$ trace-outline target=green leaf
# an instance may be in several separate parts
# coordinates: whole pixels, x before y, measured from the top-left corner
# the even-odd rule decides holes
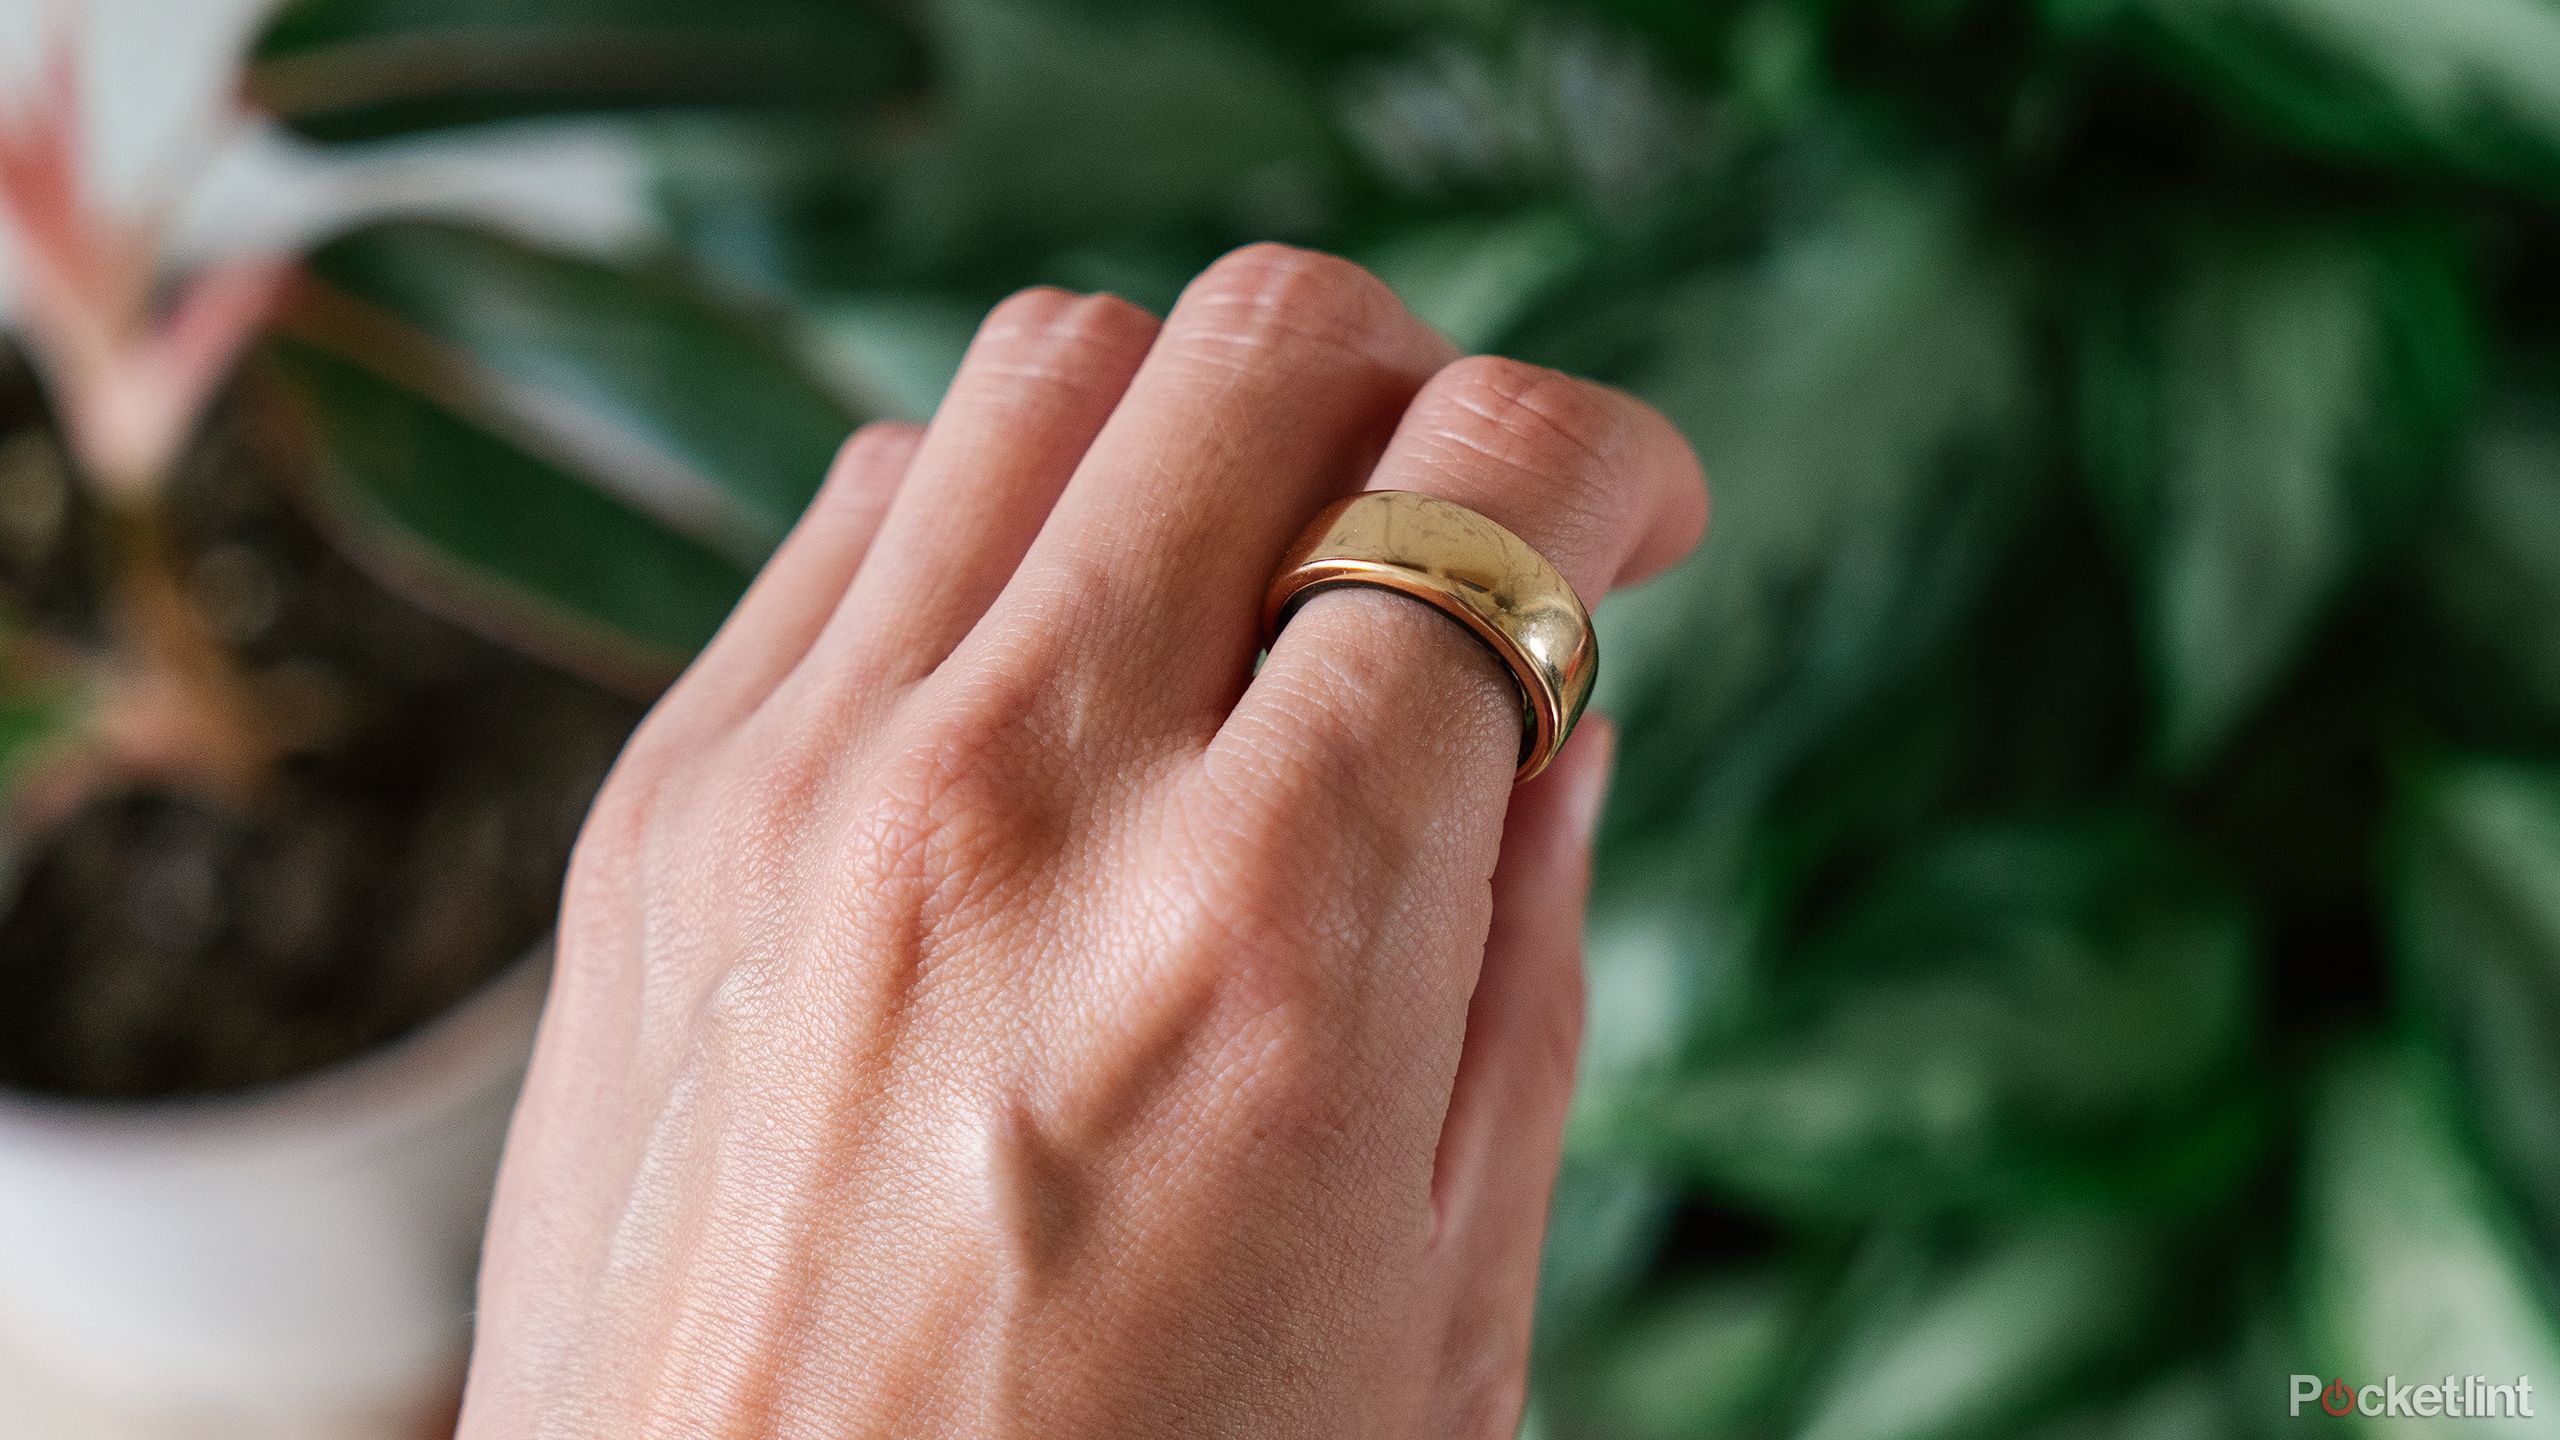
[[[2229,1381],[2201,1366],[2182,1368],[2138,1386],[2129,1394],[2113,1395],[2028,1432],[2029,1440],[2241,1440],[2260,1431],[2247,1419],[2264,1417],[2237,1406]],[[2263,1393],[2250,1397],[2263,1402]]]
[[[1547,1240],[1542,1253],[1535,1339],[1541,1352],[1579,1342],[1594,1323],[1617,1309],[1644,1277],[1661,1243],[1674,1201],[1673,1191],[1659,1177],[1627,1165],[1577,1162],[1564,1165],[1551,1198]]]
[[[250,99],[313,139],[351,142],[473,122],[558,114],[696,106],[845,107],[871,102],[906,88],[921,70],[919,42],[895,6],[866,0],[516,0],[290,0],[256,42],[245,81]]]
[[[529,246],[489,232],[423,223],[391,223],[359,231],[325,245],[308,263],[325,297],[304,307],[318,326],[352,346],[353,357],[439,386],[450,402],[505,414],[581,455],[603,486],[745,563],[759,563],[789,528],[857,417],[812,377],[778,321],[737,314],[668,275],[645,274]]]
[[[510,437],[481,427],[419,392],[324,350],[278,340],[266,358],[301,405],[318,454],[319,506],[354,553],[381,579],[419,602],[555,664],[630,689],[661,682],[712,634],[745,585],[751,570],[620,502],[581,473],[545,461]]]
[[[1690,847],[1676,843],[1615,843],[1595,880],[1585,948],[1587,1030],[1579,1061],[1579,1083],[1587,1095],[1658,1085],[1700,1033],[1748,1013],[1752,960],[1764,944],[1771,905],[1766,889],[1742,881],[1710,889],[1733,877],[1721,872],[1702,878]]]
[[[1337,160],[1320,92],[1271,54],[1230,30],[1194,17],[1172,16],[1112,26],[1074,25],[1024,0],[966,0],[938,11],[949,68],[950,125],[898,177],[890,206],[965,243],[966,227],[992,219],[1075,235],[1136,231],[1223,209],[1241,220],[1262,205],[1289,207],[1291,187],[1322,186]]]
[[[466,617],[558,658],[620,673],[666,670],[700,645],[804,505],[854,419],[772,334],[675,283],[453,227],[397,223],[354,233],[322,249],[283,321],[280,372],[313,414],[328,502],[386,575],[415,578],[430,602],[460,603]]]
[[[2027,318],[2034,282],[2016,255],[1982,237],[1968,192],[1942,175],[1888,180],[1849,177],[1811,215],[1784,220],[1765,251],[1666,289],[1640,322],[1656,350],[1621,380],[1684,428],[1706,464],[1716,512],[1700,555],[1662,580],[1603,608],[1603,706],[1625,723],[1620,789],[1630,819],[1729,831],[1752,816],[1785,771],[1947,635],[1991,572],[2035,479],[2025,463],[2039,441]],[[1693,844],[1725,844],[1694,828]]]
[[[0,662],[8,667],[0,673],[0,815],[6,815],[6,796],[31,764],[38,763],[49,748],[75,738],[86,710],[79,688],[49,674],[26,673],[15,636],[0,628]],[[5,852],[14,837],[0,836],[0,864],[5,864]]]
[[[20,695],[12,688],[5,698],[0,698],[0,777],[10,773],[20,758],[59,730],[59,707],[34,697]]]
[[[1201,15],[1133,15],[1081,23],[1027,0],[954,0],[929,12],[938,75],[933,105],[912,128],[850,141],[835,128],[806,128],[786,142],[744,140],[729,126],[679,132],[663,150],[664,196],[682,230],[724,265],[805,292],[941,284],[990,302],[1001,289],[1041,280],[1120,289],[1145,305],[1171,297],[1125,286],[1108,272],[1161,271],[1176,286],[1221,250],[1246,239],[1305,236],[1334,214],[1351,179],[1320,86],[1256,39]]]
[[[2155,752],[2173,772],[2194,770],[2283,682],[2316,627],[2378,536],[2406,526],[2409,496],[2466,394],[2472,351],[2461,249],[2421,226],[2197,228],[2173,238],[2165,261],[2147,254],[2109,274],[2081,332],[2080,403],[2085,468],[2141,587],[2139,616],[2156,694]]]
[[[1636,1303],[1594,1344],[1588,1361],[1554,1383],[1550,1408],[1571,1419],[1570,1433],[1595,1433],[1632,1440],[1684,1440],[1688,1437],[1757,1434],[1787,1374],[1813,1299],[1802,1276],[1774,1265],[1680,1281]]]
[[[2480,692],[2502,707],[2522,703],[2525,730],[2560,734],[2560,628],[2548,620],[2560,611],[2560,415],[2547,362],[2538,361],[2498,392],[2447,488],[2446,521],[2425,559],[2428,594],[2457,653],[2449,684]]]
[[[1953,835],[1888,867],[1744,1006],[1755,1018],[1691,1056],[1669,1078],[1589,1095],[1572,1134],[1578,1151],[1634,1155],[1806,1221],[1836,1220],[1953,1202],[2006,1201],[2066,1188],[2138,1189],[2159,1199],[2220,1186],[2246,1157],[2253,1131],[2236,1103],[2252,1018],[2249,930],[2243,913],[2211,870],[2148,828],[2124,825],[1981,830]]]
[[[1395,231],[1350,254],[1394,288],[1412,311],[1466,352],[1498,349],[1526,312],[1586,255],[1588,242],[1568,215],[1554,211],[1533,211],[1510,216],[1442,221]]]
[[[953,379],[987,306],[968,299],[930,292],[851,292],[810,306],[808,316],[814,341],[832,370],[846,377],[845,388],[878,399],[881,410],[890,415],[920,421],[930,417]]]
[[[1489,28],[1475,44],[1448,38],[1361,66],[1344,88],[1343,124],[1357,140],[1366,168],[1390,193],[1408,202],[1470,200],[1514,207],[1535,196],[1614,226],[1640,223],[1674,201],[1725,137],[1713,111],[1668,73],[1660,53],[1583,14],[1553,10],[1528,23]]]
[[[40,636],[35,622],[21,612],[15,599],[0,599],[0,822],[12,818],[11,794],[19,783],[53,754],[72,750],[87,738],[82,732],[92,718],[101,670],[84,655],[61,646],[57,637]],[[48,487],[68,484],[60,451],[42,432],[24,431],[0,445],[0,510],[14,492],[23,495],[30,470]],[[21,838],[0,825],[0,885],[5,885],[10,851]]]
[[[1946,815],[2055,814],[2112,802],[2140,750],[2135,725],[2143,697],[2120,577],[2085,511],[2058,494],[2019,530],[1991,583],[1964,611],[1949,642],[1848,714],[1843,724],[1795,762],[1750,835],[1749,850],[1796,892],[1822,887],[1825,875],[1896,852]]]
[[[2326,1069],[2317,1091],[2305,1143],[2295,1285],[2303,1332],[2313,1349],[2301,1368],[2373,1384],[2394,1373],[2412,1384],[2477,1374],[2503,1384],[2525,1375],[2541,1390],[2560,1372],[2560,1324],[2556,1326],[2547,1276],[2517,1236],[2513,1216],[2456,1126],[2452,1081],[2437,1057],[2410,1043],[2351,1050]],[[2387,1416],[2364,1421],[2366,1433],[2414,1439],[2466,1433],[2465,1422]],[[2548,1415],[2546,1395],[2535,1394],[2536,1414]]]
[[[2465,1081],[2463,1093],[2501,1167],[2537,1227],[2548,1253],[2560,1257],[2560,766],[2470,760],[2431,774],[2417,787],[2397,889],[2396,930],[2403,977],[2445,1042]]]
[[[1889,1251],[1874,1264],[1820,1380],[1811,1387],[1792,1435],[1801,1440],[1939,1440],[1943,1437],[2007,1433],[2058,1401],[2075,1398],[2154,1344],[2155,1328],[2177,1297],[2177,1249],[2170,1239],[2141,1221],[2103,1217],[2038,1219],[1978,1236],[1913,1242],[1888,1234]]]
[[[2329,155],[2418,171],[2446,165],[2560,195],[2560,11],[2539,0],[2103,0],[2046,0],[2049,10],[2075,23],[2118,22],[2249,123]]]

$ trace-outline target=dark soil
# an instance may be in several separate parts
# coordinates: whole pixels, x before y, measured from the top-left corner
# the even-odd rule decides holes
[[[235,412],[199,446],[177,492],[176,516],[197,595],[262,689],[314,736],[286,758],[268,792],[238,809],[166,788],[109,789],[39,835],[10,837],[0,905],[0,1087],[93,1097],[161,1096],[228,1090],[286,1078],[361,1052],[428,1021],[545,940],[576,825],[639,706],[533,664],[400,601],[339,556],[289,497],[294,487]],[[0,596],[22,621],[90,645],[100,640],[93,516],[63,477],[22,373],[0,360]]]

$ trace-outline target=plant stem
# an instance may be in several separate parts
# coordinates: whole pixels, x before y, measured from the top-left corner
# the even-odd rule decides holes
[[[108,622],[112,646],[110,685],[95,726],[114,772],[167,779],[233,804],[246,804],[258,794],[277,759],[271,724],[254,686],[190,592],[183,560],[164,509],[147,504],[104,507],[109,550]]]

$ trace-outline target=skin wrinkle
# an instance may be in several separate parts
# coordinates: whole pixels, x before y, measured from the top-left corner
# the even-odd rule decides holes
[[[867,761],[891,691],[861,667],[847,667],[839,674],[814,659],[826,638],[824,630],[811,649],[743,719],[732,736],[732,748],[746,757],[768,754],[798,755],[809,763],[808,776],[832,795],[836,773],[852,773]]]
[[[1315,953],[1355,957],[1333,968],[1354,987],[1331,1008],[1329,1013],[1365,1017],[1382,1011],[1380,986],[1402,966],[1386,958],[1378,937],[1400,935],[1456,936],[1460,946],[1482,933],[1483,904],[1462,904],[1455,913],[1444,913],[1438,900],[1445,887],[1425,883],[1379,888],[1390,896],[1403,889],[1417,898],[1400,912],[1357,913],[1334,923],[1262,941],[1283,955]],[[1337,845],[1352,837],[1375,836],[1373,851],[1348,855],[1339,873],[1372,876],[1407,873],[1411,867],[1399,857],[1425,848],[1410,841],[1387,842],[1398,827],[1383,823],[1337,824],[1334,830]],[[1349,779],[1285,763],[1264,766],[1261,773],[1295,776],[1305,795],[1360,794]],[[1214,798],[1200,808],[1211,812],[1287,814],[1303,802],[1290,793],[1261,796],[1257,805],[1221,807]],[[1309,883],[1305,892],[1318,896],[1359,894],[1360,888],[1338,880]],[[1174,848],[1213,856],[1225,848],[1220,842],[1184,835]],[[1301,905],[1294,893],[1262,908],[1285,913]],[[1247,861],[1236,866],[1237,873],[1268,873],[1271,867]],[[1400,812],[1381,801],[1376,812],[1382,821]],[[1214,903],[1196,902],[1209,915],[1224,913]],[[1404,1004],[1386,1008],[1390,1015],[1408,1013]],[[1426,961],[1418,969],[1427,974],[1438,962]]]
[[[932,704],[986,728],[988,745],[1006,757],[1008,775],[1034,794],[1054,791],[1066,814],[1061,826],[1090,825],[1129,789],[1119,779],[1137,757],[1112,745],[1118,725],[1110,697],[1090,682],[1090,667],[1074,617],[1089,603],[1062,587],[1033,594],[1018,583],[1007,587],[1004,607],[985,616],[953,652],[951,668],[919,688]],[[1090,789],[1059,785],[1052,777],[1067,775],[1078,765],[1091,772]],[[1086,583],[1101,584],[1109,567],[1095,566]]]
[[[1480,945],[1484,916],[1488,910],[1484,876],[1491,868],[1491,857],[1456,884],[1421,876],[1410,886],[1388,887],[1389,895],[1400,891],[1415,897],[1405,915],[1371,914],[1361,917],[1358,927],[1370,934],[1405,934],[1449,937],[1424,948],[1428,958],[1418,967],[1422,976],[1448,972],[1453,983],[1472,988],[1472,967],[1450,965],[1440,956],[1450,949],[1465,950],[1472,942]],[[1414,868],[1403,856],[1460,853],[1433,836],[1440,822],[1424,825],[1422,835],[1376,840],[1374,851],[1343,866],[1341,875],[1412,874]],[[1353,793],[1346,784],[1317,774],[1306,783],[1306,793]],[[1371,946],[1355,946],[1338,937],[1324,937],[1322,953],[1365,953]],[[1345,1008],[1350,1014],[1370,1014],[1376,1005],[1367,993],[1356,994]],[[1345,967],[1352,974],[1370,978],[1391,967],[1372,962]],[[1348,834],[1392,834],[1388,826],[1343,826]],[[1424,1002],[1448,1006],[1457,997],[1445,992]],[[1296,802],[1285,793],[1269,803],[1282,810]],[[1348,888],[1339,878],[1330,887],[1338,890]],[[1391,814],[1396,808],[1381,802],[1380,809]]]
[[[1476,448],[1503,464],[1517,464],[1519,455],[1551,455],[1560,444],[1565,452],[1547,474],[1595,482],[1615,473],[1626,457],[1631,417],[1627,404],[1605,389],[1577,382],[1552,370],[1494,357],[1473,357],[1450,366],[1438,376],[1433,390],[1479,423],[1449,426],[1449,434],[1509,437],[1520,443],[1507,454],[1493,442]]]
[[[1267,368],[1274,357],[1293,354],[1292,341],[1311,341],[1391,363],[1414,348],[1417,340],[1402,304],[1383,282],[1347,260],[1270,245],[1252,245],[1229,254],[1187,287],[1173,314],[1173,329],[1214,341],[1257,373]]]
[[[1488,452],[1485,439],[1458,428],[1430,432],[1416,443],[1411,455],[1418,470],[1438,475],[1481,473],[1500,458],[1499,452]],[[1564,534],[1604,534],[1617,523],[1598,508],[1605,500],[1577,493],[1578,487],[1553,481],[1553,472],[1521,464],[1514,471],[1520,484],[1536,483],[1549,490],[1541,503],[1553,507],[1560,517],[1550,527]]]
[[[1386,1153],[1380,1139],[1388,1106],[1345,1112],[1327,1103],[1326,1079],[1341,1070],[1336,1026],[1295,1024],[1298,1014],[1260,1000],[1252,988],[1227,983],[1215,988],[1219,1006],[1205,1029],[1193,1093],[1211,1098],[1192,1102],[1174,1116],[1169,1163],[1198,1167],[1229,1160],[1246,1176],[1298,1165],[1308,1147],[1354,1150],[1340,1168],[1353,1174],[1379,1163]],[[1349,1123],[1353,1113],[1369,1122],[1363,1127]],[[1353,969],[1378,968],[1355,961]]]
[[[1580,900],[1553,864],[1490,875],[1508,810],[1538,855],[1575,856],[1552,807],[1509,804],[1517,722],[1504,676],[1443,619],[1388,597],[1326,596],[1300,616],[1272,667],[1254,675],[1260,588],[1290,531],[1369,469],[1481,505],[1599,589],[1695,473],[1666,428],[1545,372],[1474,364],[1418,392],[1450,356],[1378,283],[1344,262],[1261,246],[1212,266],[1162,329],[1127,307],[1047,293],[1002,306],[903,474],[848,493],[889,497],[875,533],[844,510],[811,517],[618,767],[579,852],[563,917],[562,967],[493,1215],[480,1342],[460,1440],[563,1436],[1343,1437],[1496,1434],[1512,1416],[1564,1080],[1511,990],[1544,970],[1483,959],[1506,944],[1555,948]],[[1625,436],[1575,449],[1575,425],[1623,413]],[[1477,1001],[1491,1042],[1535,1048],[1526,1067],[1481,1053]],[[1522,903],[1556,927],[1486,929]]]

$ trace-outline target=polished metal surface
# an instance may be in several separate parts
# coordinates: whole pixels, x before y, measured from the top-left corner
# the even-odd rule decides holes
[[[1521,690],[1525,737],[1515,779],[1526,780],[1540,772],[1563,745],[1587,702],[1597,671],[1596,641],[1588,612],[1563,576],[1527,542],[1465,506],[1412,491],[1370,491],[1333,504],[1320,512],[1283,560],[1265,600],[1265,634],[1275,640],[1293,612],[1311,593],[1338,586],[1376,587],[1421,600],[1455,620],[1502,661]]]

